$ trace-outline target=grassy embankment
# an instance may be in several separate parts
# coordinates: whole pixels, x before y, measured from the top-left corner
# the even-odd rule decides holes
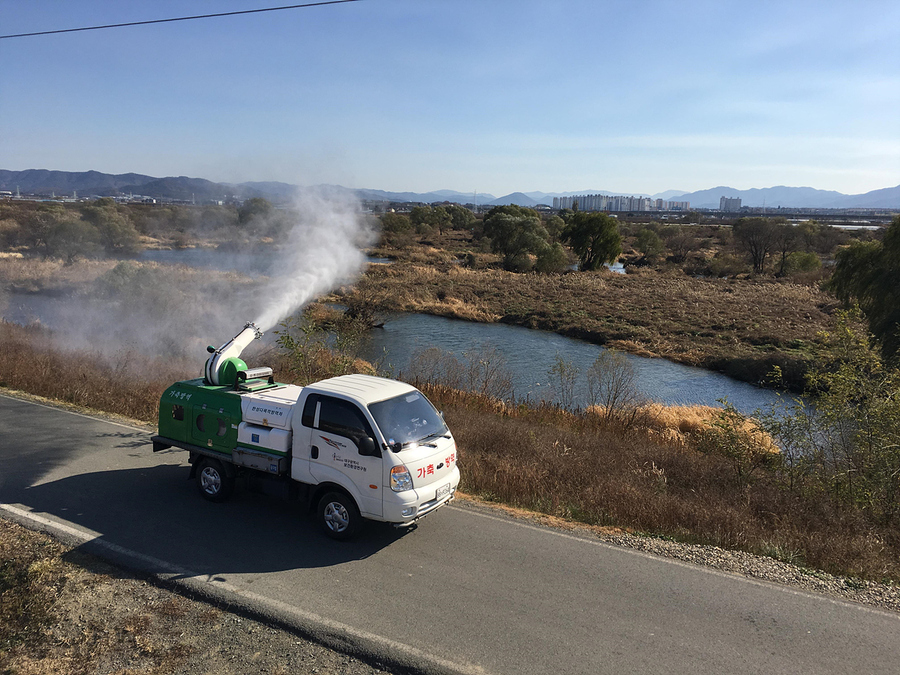
[[[606,272],[553,275],[519,274],[495,269],[477,270],[450,264],[399,262],[389,266],[374,266],[344,299],[383,310],[427,313],[479,322],[501,322],[552,331],[645,356],[663,357],[682,363],[714,369],[748,382],[761,382],[776,364],[780,366],[789,385],[799,386],[807,364],[815,352],[819,332],[834,327],[831,312],[837,304],[831,296],[813,287],[767,278],[734,280],[690,277],[681,272],[648,272],[623,275]]]
[[[278,629],[202,601],[196,601],[107,564],[77,548],[70,548],[42,534],[0,518],[0,672],[4,675],[91,675],[99,673],[205,675],[209,673],[319,673],[323,675],[374,675],[388,671],[311,642],[296,633]]]
[[[556,409],[509,406],[495,400],[427,384],[422,387],[443,411],[459,443],[464,492],[481,498],[597,526],[611,526],[765,554],[814,568],[878,579],[900,579],[900,532],[868,521],[862,512],[836,509],[824,494],[797,494],[786,489],[777,458],[763,452],[755,458],[738,458],[696,450],[710,437],[709,414],[697,409],[660,409],[643,411],[629,426],[593,413],[573,414]],[[152,424],[162,390],[175,379],[195,376],[196,367],[182,372],[156,364],[133,363],[136,369],[119,370],[90,354],[65,354],[55,351],[43,330],[0,323],[0,386],[134,418]],[[283,369],[278,377],[283,381],[290,378]]]

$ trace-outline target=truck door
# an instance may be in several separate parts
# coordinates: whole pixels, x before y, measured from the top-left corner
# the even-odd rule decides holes
[[[376,441],[372,426],[362,409],[353,402],[327,395],[313,394],[307,399],[301,424],[310,428],[309,453],[309,472],[316,483],[331,481],[349,488],[351,483],[360,499],[359,506],[362,514],[382,516],[382,493],[383,487],[381,450]]]

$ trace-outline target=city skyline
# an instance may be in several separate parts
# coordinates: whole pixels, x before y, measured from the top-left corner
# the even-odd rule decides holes
[[[580,187],[620,194],[688,192],[725,184],[740,189],[787,185],[856,194],[900,184],[900,59],[891,41],[900,13],[897,3],[757,3],[751,13],[739,3],[507,2],[365,0],[342,5],[60,35],[0,40],[0,167],[12,170],[47,167],[61,170],[203,176],[219,182],[274,181],[308,185],[328,183],[393,191],[468,190],[502,195],[515,191],[564,192]],[[276,5],[258,0],[93,2],[86,5],[36,0],[5,5],[3,34],[251,9]]]

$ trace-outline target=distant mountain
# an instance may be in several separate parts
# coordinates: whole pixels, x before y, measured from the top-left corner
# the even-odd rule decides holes
[[[718,208],[720,197],[741,198],[742,206],[776,208],[781,207],[796,208],[900,208],[900,186],[873,191],[860,195],[846,195],[840,192],[820,190],[808,187],[791,187],[781,186],[759,189],[740,190],[725,186],[720,186],[715,188],[671,196],[670,200],[689,201],[694,208]]]
[[[520,192],[516,192],[496,199],[488,203],[487,205],[493,206],[514,204],[520,206],[531,207],[536,206],[539,202],[525,194]]]
[[[96,171],[74,172],[32,169],[23,171],[0,170],[0,190],[29,194],[67,196],[76,191],[80,197],[100,196],[141,195],[158,198],[202,202],[229,198],[242,199],[262,197],[279,204],[287,203],[299,192],[309,188],[278,182],[217,183],[203,179],[183,176],[159,178],[135,173],[113,175]],[[778,186],[760,189],[740,190],[725,186],[692,192],[669,190],[651,196],[656,199],[690,202],[692,207],[717,209],[721,196],[742,198],[742,205],[754,207],[827,208],[875,208],[900,209],[900,185],[855,195],[804,187]],[[515,192],[499,198],[487,193],[461,192],[445,189],[425,193],[356,189],[335,185],[319,185],[315,189],[325,189],[338,194],[350,194],[360,199],[369,201],[430,203],[448,201],[466,204],[477,200],[479,205],[486,206],[513,204],[530,207],[540,204],[552,205],[553,198],[589,194],[622,194],[604,190],[585,190],[549,193],[543,192]],[[634,196],[648,196],[644,193],[630,193]]]
[[[231,186],[239,191],[247,192],[250,191],[257,193],[258,196],[264,196],[277,197],[277,201],[288,201],[294,197],[298,190],[296,185],[279,182],[246,182]]]
[[[841,206],[829,206],[829,208],[884,208],[891,209],[900,208],[900,185],[895,187],[879,189],[858,195],[847,195],[837,202]]]
[[[124,186],[139,186],[155,180],[154,177],[133,173],[114,175],[94,171],[80,172],[53,171],[41,169],[33,169],[21,171],[0,170],[0,190],[19,191],[23,193],[51,194],[53,192],[70,195],[74,191],[84,194],[107,194],[111,191],[121,190]]]
[[[684,201],[674,198],[686,193],[682,190],[668,190],[663,192],[651,195],[651,199],[660,199],[668,201]]]
[[[448,201],[464,204],[473,203],[476,198],[479,205],[483,205],[491,202],[495,197],[488,193],[461,192],[450,190],[439,190],[426,193],[404,192],[391,192],[368,189],[361,189],[356,191],[361,199],[380,200],[394,202],[415,202],[430,203]]]

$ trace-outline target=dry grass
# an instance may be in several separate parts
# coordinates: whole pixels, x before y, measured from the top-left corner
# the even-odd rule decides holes
[[[5,653],[21,644],[38,639],[42,630],[52,620],[50,609],[58,594],[60,584],[64,582],[60,557],[65,549],[59,544],[48,540],[39,540],[23,529],[0,522],[0,666]]]
[[[710,430],[716,421],[721,419],[723,408],[701,405],[665,405],[658,403],[652,403],[641,406],[636,412],[637,427],[647,430],[651,437],[657,437],[669,442],[679,443],[688,448],[696,436]],[[741,421],[738,433],[758,446],[760,450],[772,454],[779,454],[780,450],[770,435],[763,431],[753,419],[747,418]],[[608,417],[607,411],[590,407],[586,412],[596,414],[603,418]]]
[[[68,266],[62,260],[14,257],[0,257],[0,287],[25,292],[58,292],[91,283],[103,274],[114,268],[119,261],[113,260],[84,260]]]
[[[97,354],[83,353],[64,353],[58,350],[51,334],[37,326],[24,327],[4,322],[0,322],[0,386],[18,390],[80,406],[108,412],[147,422],[155,422],[159,399],[165,388],[175,380],[193,376],[196,364],[176,364],[147,360],[138,354],[122,352],[117,362],[110,362]]]

